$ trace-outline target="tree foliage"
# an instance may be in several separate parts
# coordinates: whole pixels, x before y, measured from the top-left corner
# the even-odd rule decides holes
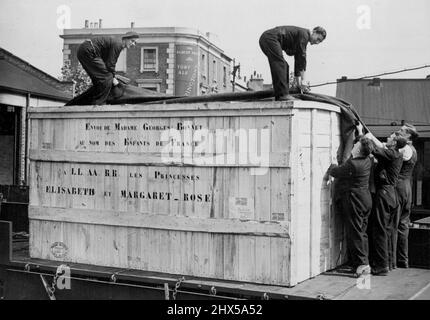
[[[61,69],[61,81],[75,81],[75,90],[74,95],[78,95],[82,93],[88,89],[93,84],[90,78],[79,62],[76,66],[71,66],[70,62],[66,62]]]
[[[289,77],[289,88],[292,89],[297,87],[297,83],[296,79],[294,75],[294,72],[290,72]]]

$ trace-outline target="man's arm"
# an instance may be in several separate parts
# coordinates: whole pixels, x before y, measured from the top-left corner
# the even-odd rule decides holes
[[[398,155],[398,153],[393,149],[384,147],[375,146],[375,147],[372,153],[377,159],[380,158],[385,159],[390,161],[396,159]]]
[[[122,46],[122,42],[115,39],[110,40],[112,41],[108,57],[107,56],[107,61],[105,62],[108,70],[115,76],[115,67],[119,56],[123,48]]]
[[[352,176],[354,172],[354,168],[350,159],[343,164],[341,165],[332,164],[328,170],[328,174],[336,178],[341,178],[350,177]]]
[[[376,146],[377,147],[381,148],[385,147],[385,144],[380,141],[370,132],[369,132],[364,136],[366,137],[373,141]]]
[[[295,77],[296,81],[298,87],[301,87],[303,83],[303,82],[305,79],[305,71],[300,71],[298,76]]]
[[[294,71],[296,79],[297,85],[300,89],[303,85],[303,83],[305,79],[305,73],[307,65],[307,45],[309,41],[308,36],[307,34],[303,34],[301,37],[299,42],[297,48],[295,56],[295,67]]]

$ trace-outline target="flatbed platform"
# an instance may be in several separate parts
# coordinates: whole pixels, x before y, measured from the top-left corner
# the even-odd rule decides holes
[[[93,285],[95,289],[102,285],[106,285],[112,288],[119,287],[147,288],[149,292],[146,298],[151,299],[165,299],[163,285],[168,284],[170,293],[174,291],[175,286],[180,283],[176,293],[177,299],[302,299],[353,300],[430,300],[430,270],[413,268],[405,269],[395,269],[386,276],[370,276],[365,279],[357,279],[351,274],[346,273],[339,269],[327,272],[305,281],[291,288],[285,287],[226,281],[220,281],[209,279],[187,277],[180,281],[181,275],[176,275],[144,271],[68,263],[71,270],[72,289],[82,287],[82,282],[86,282],[89,286]],[[28,252],[28,241],[13,242],[12,258],[8,266],[3,266],[7,272],[18,273],[22,276],[43,274],[49,279],[62,262],[30,258]],[[16,282],[13,286],[13,295],[26,289],[27,284],[17,285]],[[57,298],[68,298],[67,289],[60,293],[57,289]],[[88,292],[75,292],[73,296],[88,297],[92,295]],[[42,283],[41,284],[40,298],[48,298],[44,293]],[[102,299],[115,296],[98,296]],[[120,295],[124,298],[131,298],[126,296]],[[5,298],[9,298],[6,293]]]

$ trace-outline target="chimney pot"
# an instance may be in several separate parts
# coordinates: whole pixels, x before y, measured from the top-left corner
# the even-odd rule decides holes
[[[133,29],[135,24],[134,22],[131,22],[131,29]]]
[[[87,28],[89,27],[89,22],[90,21],[86,20],[85,21],[84,27]]]
[[[102,28],[102,19],[99,19],[99,28]]]

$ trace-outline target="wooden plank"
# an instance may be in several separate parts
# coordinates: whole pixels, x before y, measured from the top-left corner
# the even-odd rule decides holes
[[[255,219],[262,221],[271,221],[271,204],[269,200],[271,192],[271,180],[270,182],[271,174],[271,169],[262,168],[267,170],[255,171],[255,191],[254,189],[255,198],[254,202],[255,208]],[[269,129],[271,136],[271,140],[273,140],[277,123],[273,122],[273,117],[257,117],[255,120],[255,127],[262,129]],[[280,151],[285,152],[285,160],[286,165],[290,166],[289,159],[290,155],[289,153],[289,148],[283,149],[273,149],[272,143],[268,146],[270,147],[268,157],[269,155],[269,164],[270,162],[272,152],[278,152]],[[286,117],[285,116],[286,120],[280,124],[288,123],[291,119],[291,117]],[[278,119],[282,117],[275,117]]]
[[[270,255],[271,250],[270,239],[269,237],[256,237],[255,240],[255,277],[258,282],[264,283],[268,283],[271,278],[271,274],[270,274],[272,262]]]
[[[171,113],[176,111],[182,113],[186,111],[192,111],[206,114],[210,111],[216,111],[220,114],[223,114],[223,111],[232,111],[237,110],[242,112],[241,115],[248,115],[242,111],[257,111],[261,113],[268,114],[271,109],[278,110],[291,110],[292,108],[301,109],[317,109],[340,112],[340,108],[331,104],[308,101],[295,100],[290,102],[260,101],[252,103],[246,102],[219,102],[197,103],[163,104],[127,105],[82,106],[41,107],[33,108],[29,108],[28,112],[34,116],[47,113],[56,114],[99,113],[98,117],[103,118],[103,115],[107,113],[111,114],[118,113],[123,114],[133,112],[156,113],[162,112],[164,117],[169,117]]]
[[[290,262],[290,239],[285,239],[275,238],[271,237],[270,240],[270,247],[272,268],[271,274],[271,278],[272,284],[277,284],[281,285],[286,286],[292,285],[290,278],[290,272],[289,268]]]
[[[30,149],[30,160],[35,161],[48,161],[53,162],[76,163],[114,164],[131,164],[145,166],[157,165],[162,166],[215,167],[242,167],[259,168],[260,164],[247,164],[233,163],[197,164],[193,164],[193,157],[184,157],[183,154],[173,154],[173,157],[177,157],[181,160],[167,162],[162,159],[162,153],[158,152],[146,153],[129,153],[107,152],[78,152],[70,151],[48,150],[40,150]],[[285,152],[279,152],[269,154],[270,163],[268,167],[273,167],[288,168],[287,159],[289,159],[289,153]],[[226,157],[228,153],[212,154],[213,157],[219,156]]]
[[[270,171],[271,175],[270,182],[270,186],[271,194],[270,201],[271,205],[270,218],[271,221],[289,221],[289,217],[290,213],[288,209],[289,207],[290,195],[291,191],[290,186],[290,170],[282,168],[272,168]]]
[[[243,234],[258,236],[289,237],[287,223],[273,222],[242,221],[238,219],[203,219],[173,216],[160,215],[156,215],[148,213],[122,212],[103,210],[69,209],[60,208],[38,207],[30,206],[29,211],[29,219],[33,220],[56,221],[103,225],[137,227],[155,229],[188,231],[212,233]]]
[[[297,220],[297,235],[295,243],[297,251],[296,261],[298,266],[296,276],[298,282],[308,279],[310,275],[310,232],[311,234],[310,225],[311,202],[310,198],[311,188],[311,150],[310,146],[311,136],[311,110],[299,110],[297,121],[299,122],[298,149],[297,203],[296,212],[295,212]],[[303,136],[309,137],[309,145],[305,142],[302,146],[303,140]]]
[[[320,197],[322,178],[320,173],[321,169],[319,164],[320,160],[318,147],[320,146],[317,141],[317,137],[320,137],[319,132],[321,132],[320,117],[322,112],[321,112],[316,109],[311,110],[311,155],[310,164],[311,168],[310,175],[311,182],[310,199],[311,204],[310,205],[311,212],[310,213],[310,246],[309,250],[310,258],[310,273],[311,277],[315,276],[320,273],[320,256],[321,222]]]
[[[224,252],[224,278],[230,280],[239,279],[240,275],[239,274],[239,266],[238,245],[238,236],[234,235],[224,235],[223,238],[224,246],[223,244]]]
[[[289,259],[290,263],[289,274],[289,279],[290,285],[296,285],[298,282],[298,270],[299,266],[297,258],[299,254],[297,242],[298,236],[297,231],[299,223],[297,214],[299,195],[299,186],[298,182],[299,176],[299,147],[298,143],[300,123],[297,114],[291,119],[290,130],[290,155],[289,162],[291,170],[290,174],[291,178],[290,183],[290,207],[291,209],[289,218],[290,226],[291,226],[290,233],[291,245]]]
[[[256,258],[260,259],[265,257],[257,257],[255,249],[256,245],[256,237],[250,236],[238,236],[238,246],[239,276],[239,280],[246,281],[251,281],[256,278]]]
[[[222,117],[227,116],[231,117],[248,116],[252,116],[257,117],[262,115],[262,110],[251,108],[249,109],[236,109],[231,110],[227,109],[218,111],[219,110],[210,110],[203,113],[197,109],[185,110],[184,111],[172,110],[167,115],[165,111],[145,111],[144,116],[146,118],[152,118],[187,117]],[[45,113],[31,113],[29,118],[34,119],[94,119],[98,118],[109,119],[118,118],[118,115],[113,112],[97,112],[99,113],[91,112],[84,112],[86,111],[71,113],[57,113],[47,109]],[[291,110],[284,108],[275,108],[267,112],[267,114],[278,116],[287,116],[291,114]],[[135,118],[142,115],[142,111],[128,111],[123,110],[118,114],[122,118]]]

